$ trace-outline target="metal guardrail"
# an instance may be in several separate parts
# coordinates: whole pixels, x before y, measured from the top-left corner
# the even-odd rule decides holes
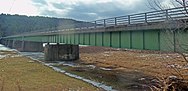
[[[173,20],[188,19],[188,16],[187,15],[184,7],[176,7],[178,8],[174,8],[162,10],[149,12],[143,13],[134,14],[130,15],[122,16],[110,18],[97,20],[95,21],[82,23],[85,24],[78,28],[70,29],[64,29],[67,30],[75,30],[97,28],[104,28],[114,26],[120,26],[122,25],[127,26],[135,24],[146,24],[155,22],[159,22],[168,20],[172,19]]]
[[[94,26],[95,28],[100,27],[105,27],[103,28],[111,26],[128,25],[134,24],[147,23],[145,24],[155,22],[165,21],[171,19],[175,20],[182,19],[188,19],[188,15],[187,17],[186,12],[183,7],[177,7],[179,8],[174,8],[163,10],[150,12],[135,14],[131,15],[123,16],[118,17],[110,18],[99,20],[93,21],[95,22],[95,26]],[[101,22],[102,21],[104,22]]]
[[[52,33],[62,31],[79,30],[93,29],[102,28],[112,27],[121,26],[130,26],[136,24],[144,24],[146,25],[150,23],[160,22],[172,19],[173,20],[188,19],[188,17],[187,15],[184,7],[176,7],[178,8],[174,8],[162,10],[149,12],[143,13],[134,14],[130,15],[115,17],[111,18],[103,19],[98,20],[89,22],[85,22],[73,24],[72,26],[77,26],[74,28],[67,28],[59,30],[55,30],[57,29],[55,27],[53,31],[38,31],[32,32],[32,34],[37,33]],[[28,32],[23,34],[21,35],[28,34]]]

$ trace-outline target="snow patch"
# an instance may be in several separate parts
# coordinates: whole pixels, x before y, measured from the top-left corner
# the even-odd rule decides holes
[[[110,71],[113,69],[107,68],[100,67],[101,70]]]

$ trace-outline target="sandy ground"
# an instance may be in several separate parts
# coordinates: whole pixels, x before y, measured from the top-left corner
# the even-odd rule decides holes
[[[12,52],[0,51],[0,91],[97,91],[98,89],[84,82],[67,76],[61,73],[59,73],[55,71],[50,68],[43,65],[42,64],[35,61],[33,61],[30,59],[17,54],[16,52]]]
[[[117,70],[123,72],[129,72],[134,71],[142,73],[146,75],[155,77],[160,78],[164,78],[170,76],[176,76],[180,78],[188,79],[188,65],[186,61],[184,60],[182,56],[176,53],[164,53],[153,51],[146,51],[128,50],[124,50],[108,48],[100,47],[81,47],[80,50],[80,62],[84,64],[93,64],[98,66],[101,67],[112,68],[110,69]]]

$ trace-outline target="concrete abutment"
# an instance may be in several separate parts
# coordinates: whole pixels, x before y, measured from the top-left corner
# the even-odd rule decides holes
[[[1,40],[1,44],[5,45],[5,46],[13,49],[17,49],[18,51],[25,52],[42,52],[44,50],[43,45],[43,43],[42,42],[38,42],[26,41],[12,40]]]
[[[22,50],[20,51],[31,52],[40,52],[44,51],[43,44],[42,42],[36,42],[26,41],[22,41],[22,49],[21,47]]]
[[[44,49],[45,57],[45,61],[62,61],[60,60],[65,61],[70,61],[79,59],[79,45],[63,44],[58,44],[54,45],[53,43],[53,45],[47,44]]]
[[[5,45],[5,46],[13,49],[17,49],[18,51],[25,52],[44,52],[45,55],[44,56],[45,61],[70,61],[79,59],[79,45],[65,44],[49,44],[49,43],[44,47],[43,48],[43,43],[41,42],[24,41],[18,40],[1,40],[1,44]]]

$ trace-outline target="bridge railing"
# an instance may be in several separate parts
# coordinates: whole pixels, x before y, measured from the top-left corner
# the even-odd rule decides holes
[[[118,25],[125,25],[129,24],[130,20],[130,17],[129,19],[130,16],[120,16],[122,17],[118,17],[114,18],[116,19],[115,25],[117,26]]]
[[[162,10],[149,12],[143,13],[135,14],[124,16],[110,18],[98,20],[91,22],[89,22],[93,24],[96,25],[91,28],[95,27],[93,28],[99,28],[103,27],[103,28],[111,26],[127,25],[136,24],[145,24],[154,22],[158,22],[165,21],[171,19],[171,20],[186,19],[188,18],[185,10],[183,7],[177,7],[179,8],[174,8]]]
[[[150,23],[159,22],[170,20],[177,20],[184,19],[188,19],[188,17],[187,15],[184,7],[176,7],[178,8],[174,8],[162,10],[149,12],[143,13],[134,14],[130,15],[115,17],[111,18],[103,19],[98,20],[89,22],[82,22],[75,24],[71,25],[74,26],[73,28],[67,28],[59,30],[49,31],[44,31],[41,33],[46,33],[62,31],[79,30],[98,29],[96,28],[100,28],[112,27],[121,26],[129,26],[137,24],[142,24],[146,25]],[[70,27],[70,24],[68,24],[69,25]],[[36,32],[38,32],[37,30]]]

